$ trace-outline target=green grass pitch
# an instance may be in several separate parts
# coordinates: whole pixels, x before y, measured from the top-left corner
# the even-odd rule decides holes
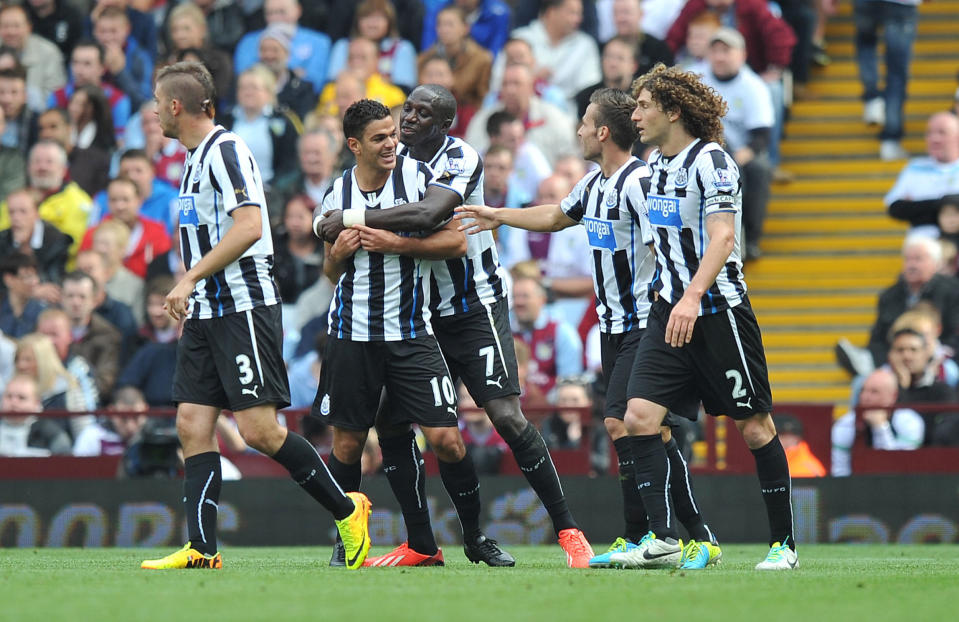
[[[798,620],[815,621],[955,620],[955,600],[959,595],[959,545],[812,545],[800,547],[801,568],[794,572],[760,573],[752,569],[767,551],[765,546],[725,544],[723,564],[701,571],[572,570],[565,568],[565,558],[559,547],[510,547],[518,562],[516,569],[493,569],[468,563],[460,548],[446,548],[446,568],[369,568],[354,572],[326,567],[330,548],[225,548],[223,570],[140,571],[139,560],[170,551],[119,549],[7,549],[0,551],[0,620],[132,621],[137,620],[258,620],[419,621],[590,620]],[[385,547],[374,547],[376,555],[386,551]]]

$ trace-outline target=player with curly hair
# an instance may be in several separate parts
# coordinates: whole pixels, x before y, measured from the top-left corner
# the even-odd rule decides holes
[[[637,482],[650,523],[650,531],[637,548],[610,556],[613,563],[628,567],[672,567],[710,556],[707,546],[681,545],[670,501],[670,464],[659,431],[669,408],[675,410],[692,395],[701,399],[707,413],[732,417],[754,455],[770,527],[770,552],[756,569],[792,569],[799,566],[794,542],[790,476],[786,457],[770,415],[771,395],[761,333],[747,296],[740,253],[742,190],[739,170],[732,157],[719,145],[726,102],[694,74],[659,64],[633,84],[637,105],[632,115],[643,142],[656,147],[649,159],[651,183],[644,211],[651,231],[658,268],[651,289],[655,297],[627,387],[628,402],[625,423],[633,449]]]

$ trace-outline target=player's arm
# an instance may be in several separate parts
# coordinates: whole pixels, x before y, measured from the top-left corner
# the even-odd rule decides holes
[[[436,260],[459,258],[465,256],[467,249],[467,244],[465,235],[457,229],[456,224],[450,221],[445,227],[424,238],[419,238],[400,236],[392,232],[361,225],[355,225],[350,229],[358,231],[362,247],[369,252],[377,252],[387,254],[397,254],[421,259]]]
[[[702,297],[712,285],[728,259],[735,245],[735,211],[717,211],[705,216],[705,226],[709,239],[705,252],[698,268],[681,299],[673,308],[666,329],[665,340],[674,347],[679,347],[691,341],[695,322],[697,318]]]
[[[247,250],[261,238],[262,232],[260,206],[256,204],[246,204],[234,209],[230,214],[234,222],[222,239],[190,269],[167,296],[165,304],[167,311],[174,319],[179,320],[186,317],[189,298],[199,281],[223,269],[240,258]]]
[[[455,208],[454,220],[470,219],[474,220],[460,225],[459,230],[472,234],[487,230],[492,230],[501,225],[506,225],[531,231],[548,232],[558,231],[578,224],[576,220],[572,219],[564,213],[559,204],[546,204],[521,209],[511,208],[493,208],[485,206],[470,205]]]
[[[382,210],[364,210],[361,224],[369,228],[398,232],[433,231],[450,218],[454,208],[462,203],[462,198],[456,191],[432,184],[427,187],[424,198],[420,201]],[[326,213],[325,217],[316,220],[314,227],[316,234],[326,241],[333,241],[346,227],[344,223],[344,212],[340,210],[333,210]],[[354,224],[352,213],[347,219],[349,225]]]
[[[346,269],[346,264],[349,259],[360,247],[360,235],[358,231],[347,231],[338,237],[334,243],[324,242],[325,258],[323,268],[324,274],[333,284],[337,283],[340,277]]]

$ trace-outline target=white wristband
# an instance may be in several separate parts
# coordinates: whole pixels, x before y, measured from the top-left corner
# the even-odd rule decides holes
[[[319,223],[324,219],[325,215],[320,213],[317,209],[317,213],[313,220],[313,226],[312,224],[314,235],[321,238],[318,228]]]
[[[344,228],[349,228],[357,224],[365,226],[365,209],[347,209],[342,211],[342,219]]]

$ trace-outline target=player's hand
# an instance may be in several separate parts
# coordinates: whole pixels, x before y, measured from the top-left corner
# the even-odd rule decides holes
[[[471,219],[467,222],[464,222],[458,227],[458,231],[462,231],[470,234],[475,234],[488,230],[492,230],[498,227],[501,223],[497,217],[497,209],[480,205],[468,205],[455,208],[453,219],[458,220]]]
[[[175,320],[179,322],[187,317],[190,297],[195,288],[196,282],[190,276],[186,276],[179,281],[166,297],[164,307],[167,313]]]
[[[342,215],[342,210],[330,210],[317,224],[316,229],[316,233],[321,240],[328,242],[333,243],[344,229]]]
[[[344,230],[344,232],[338,236],[330,249],[330,258],[338,264],[354,254],[361,247],[359,230],[354,229]]]
[[[698,316],[699,302],[684,295],[682,299],[674,306],[670,314],[665,333],[665,341],[673,347],[681,347],[691,341],[695,323]]]
[[[371,228],[363,225],[356,224],[351,227],[351,230],[355,230],[359,233],[360,243],[363,249],[369,252],[386,253],[397,253],[398,246],[401,241],[401,237],[392,232],[384,230]]]

